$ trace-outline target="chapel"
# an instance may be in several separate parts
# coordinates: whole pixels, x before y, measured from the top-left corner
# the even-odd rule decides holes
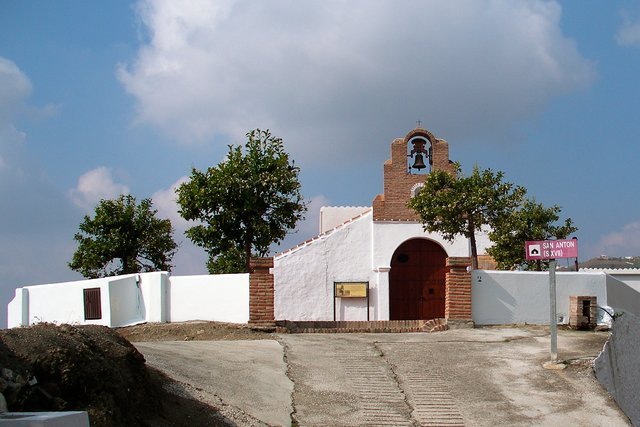
[[[370,207],[321,207],[319,235],[275,257],[273,261],[274,293],[274,313],[276,321],[385,321],[392,320],[471,319],[470,279],[458,280],[461,273],[468,273],[470,250],[468,239],[462,236],[450,242],[438,234],[425,231],[416,213],[407,207],[407,203],[420,189],[429,173],[438,170],[456,173],[449,155],[449,145],[445,140],[437,138],[427,129],[418,126],[404,136],[391,142],[391,158],[383,164],[383,192],[374,198]],[[481,232],[476,236],[478,253],[483,255],[489,244],[488,236]]]

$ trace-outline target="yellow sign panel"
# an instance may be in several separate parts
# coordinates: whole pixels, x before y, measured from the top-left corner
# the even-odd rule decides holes
[[[335,296],[342,298],[366,298],[367,294],[368,282],[335,282]]]

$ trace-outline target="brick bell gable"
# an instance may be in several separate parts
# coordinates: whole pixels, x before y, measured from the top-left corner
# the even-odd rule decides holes
[[[408,148],[412,139],[419,137],[426,139],[431,146],[431,158],[428,159],[431,164],[431,170],[443,170],[454,174],[454,169],[449,159],[449,152],[448,143],[444,140],[437,138],[427,130],[417,126],[403,138],[396,138],[391,145],[391,158],[384,163],[384,182],[383,193],[376,196],[373,201],[373,221],[419,221],[417,214],[406,206],[414,191],[425,181],[427,174],[411,174],[408,170]]]

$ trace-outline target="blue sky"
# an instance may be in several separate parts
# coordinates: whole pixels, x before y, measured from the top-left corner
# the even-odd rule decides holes
[[[73,237],[82,218],[101,199],[127,192],[141,198],[152,197],[162,217],[172,218],[181,247],[173,274],[203,274],[205,255],[181,234],[187,226],[177,215],[171,188],[188,176],[192,167],[202,169],[220,162],[229,143],[244,143],[244,134],[252,128],[267,128],[280,137],[302,170],[303,191],[310,204],[308,219],[284,244],[290,246],[315,234],[320,205],[368,205],[382,189],[382,164],[389,156],[389,143],[411,130],[419,119],[436,136],[450,142],[450,156],[470,172],[473,165],[505,171],[507,180],[525,186],[533,198],[547,205],[559,204],[579,228],[581,257],[640,255],[640,200],[638,193],[640,146],[640,1],[374,1],[106,1],[65,0],[57,1],[0,0],[0,316],[18,286],[78,279],[66,266],[75,248]]]

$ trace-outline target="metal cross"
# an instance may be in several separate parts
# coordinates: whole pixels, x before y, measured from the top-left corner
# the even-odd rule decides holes
[[[417,122],[417,127],[421,127],[422,122],[421,120],[417,120],[416,124]]]

